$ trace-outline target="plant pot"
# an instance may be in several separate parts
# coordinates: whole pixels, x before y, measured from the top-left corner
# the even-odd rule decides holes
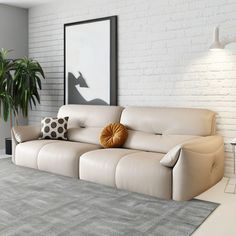
[[[5,138],[5,153],[8,155],[12,155],[12,139],[10,138]]]

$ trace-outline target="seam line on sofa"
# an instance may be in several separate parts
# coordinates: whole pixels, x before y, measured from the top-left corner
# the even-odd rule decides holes
[[[40,148],[37,154],[37,160],[36,161],[37,165],[37,169],[39,169],[38,162],[39,154],[44,147],[48,145],[53,143],[57,143],[59,141],[57,140],[54,141],[49,143],[47,143]]]
[[[117,163],[116,167],[115,168],[115,177],[114,175],[115,182],[115,186],[117,189],[116,181],[116,177],[117,167],[119,163],[121,160],[122,159],[127,156],[137,153],[142,152],[146,152],[144,151],[138,151],[137,149],[137,151],[127,154],[121,157]]]

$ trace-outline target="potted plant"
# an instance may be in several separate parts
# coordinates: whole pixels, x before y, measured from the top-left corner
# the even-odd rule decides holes
[[[26,57],[14,60],[8,60],[7,58],[9,51],[2,49],[0,52],[0,114],[6,122],[10,119],[10,128],[12,128],[14,120],[14,126],[19,124],[18,118],[20,111],[24,117],[28,117],[28,111],[29,105],[32,110],[33,105],[35,106],[40,102],[40,98],[38,90],[41,90],[41,78],[45,78],[42,68],[38,62],[32,59],[26,58]],[[7,138],[6,141],[6,153],[11,155],[11,139]]]

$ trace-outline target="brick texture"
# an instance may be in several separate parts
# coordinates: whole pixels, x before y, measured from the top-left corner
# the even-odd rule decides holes
[[[212,52],[208,50],[212,40],[212,32],[215,25],[219,25],[222,40],[231,40],[236,38],[236,4],[235,0],[147,0],[63,0],[29,9],[29,56],[38,60],[45,70],[47,79],[44,81],[40,105],[30,113],[29,124],[37,123],[44,116],[55,116],[58,109],[63,103],[63,25],[66,23],[114,15],[119,15],[119,66],[118,97],[119,105],[167,106],[182,107],[194,107],[207,108],[217,112],[217,131],[225,137],[225,176],[233,176],[233,155],[230,140],[236,136],[236,44],[228,45],[226,49],[220,52]]]

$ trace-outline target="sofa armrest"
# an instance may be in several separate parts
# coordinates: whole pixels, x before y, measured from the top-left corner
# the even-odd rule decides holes
[[[17,126],[12,128],[12,136],[14,136],[14,138],[18,143],[27,142],[25,141],[35,140],[39,138],[40,136],[41,131],[40,126]]]
[[[39,126],[15,126],[17,127],[13,127],[11,131],[12,141],[12,160],[14,164],[15,162],[15,152],[16,146],[20,143],[32,140],[35,140],[39,138],[40,136],[41,131]]]
[[[172,196],[174,200],[180,200],[178,201],[188,200],[200,194],[211,187],[219,181],[223,177],[224,171],[224,145],[223,138],[218,135],[213,136],[202,137],[180,145],[179,154],[175,164],[173,168],[173,177]]]

